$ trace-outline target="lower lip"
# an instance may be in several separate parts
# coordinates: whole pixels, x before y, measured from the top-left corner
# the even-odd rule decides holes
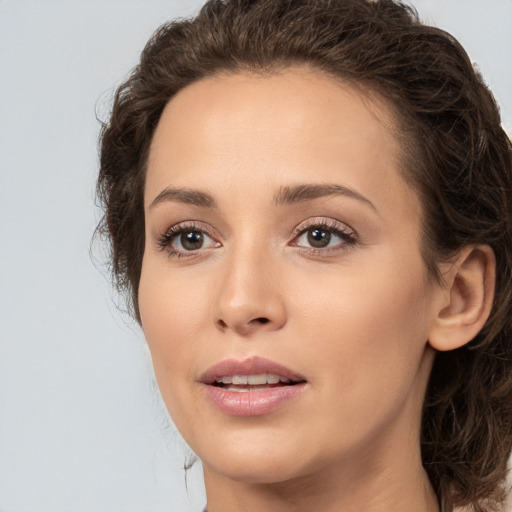
[[[241,392],[235,392],[229,391],[224,388],[212,385],[206,385],[206,391],[209,398],[214,405],[223,413],[234,416],[257,416],[271,413],[276,410],[287,402],[298,396],[306,388],[306,383],[300,383],[293,385],[274,387],[262,390]]]

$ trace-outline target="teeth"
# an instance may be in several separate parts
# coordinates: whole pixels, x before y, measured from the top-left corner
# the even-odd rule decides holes
[[[277,375],[271,374],[267,374],[266,377],[266,382],[269,384],[275,384],[279,383],[280,379],[281,378]]]
[[[252,375],[248,376],[248,384],[251,385],[263,385],[267,383],[267,375],[265,374],[259,374],[257,375]]]
[[[248,383],[248,376],[244,375],[234,375],[233,378],[233,382],[231,382],[235,385],[247,385]]]
[[[233,384],[233,386],[241,386],[245,385],[256,386],[261,386],[267,384],[277,384],[280,382],[287,384],[291,382],[288,378],[274,374],[262,373],[263,374],[249,375],[241,375],[223,376],[216,379],[216,383],[229,384]]]

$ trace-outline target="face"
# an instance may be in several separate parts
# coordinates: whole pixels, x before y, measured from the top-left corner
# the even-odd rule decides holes
[[[184,89],[166,105],[150,148],[145,196],[146,242],[139,293],[140,314],[162,396],[177,427],[210,473],[245,482],[280,482],[321,472],[326,468],[357,466],[360,461],[396,459],[418,445],[421,406],[432,359],[427,343],[437,288],[429,281],[420,250],[421,205],[399,172],[399,148],[393,132],[393,121],[384,105],[347,85],[304,68],[292,68],[269,77],[241,73],[204,79]]]

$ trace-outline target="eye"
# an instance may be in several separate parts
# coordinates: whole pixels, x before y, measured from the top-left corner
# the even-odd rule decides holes
[[[198,230],[185,230],[172,237],[171,247],[175,250],[182,251],[194,251],[210,246],[213,242],[212,238],[203,232]]]
[[[298,242],[303,242],[302,245],[306,242],[311,246],[317,248],[321,248],[328,247],[331,243],[335,237],[333,237],[331,232],[325,229],[315,227],[309,229],[299,238]]]
[[[316,251],[324,249],[330,250],[350,248],[356,243],[355,233],[349,228],[340,223],[334,221],[330,222],[323,221],[320,223],[311,224],[300,229],[298,235],[296,236],[292,245],[299,247]]]
[[[161,249],[167,251],[170,256],[175,256],[179,257],[186,256],[191,256],[198,252],[218,247],[220,247],[221,244],[215,240],[202,229],[196,226],[177,225],[172,227],[165,233],[159,237],[158,244]]]

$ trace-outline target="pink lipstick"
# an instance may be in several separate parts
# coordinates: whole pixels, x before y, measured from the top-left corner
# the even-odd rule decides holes
[[[276,410],[285,403],[299,395],[306,387],[306,379],[302,376],[275,362],[259,357],[253,357],[242,361],[231,359],[222,361],[209,369],[201,376],[200,381],[205,387],[206,394],[212,403],[223,413],[235,416],[254,416],[267,414]]]

